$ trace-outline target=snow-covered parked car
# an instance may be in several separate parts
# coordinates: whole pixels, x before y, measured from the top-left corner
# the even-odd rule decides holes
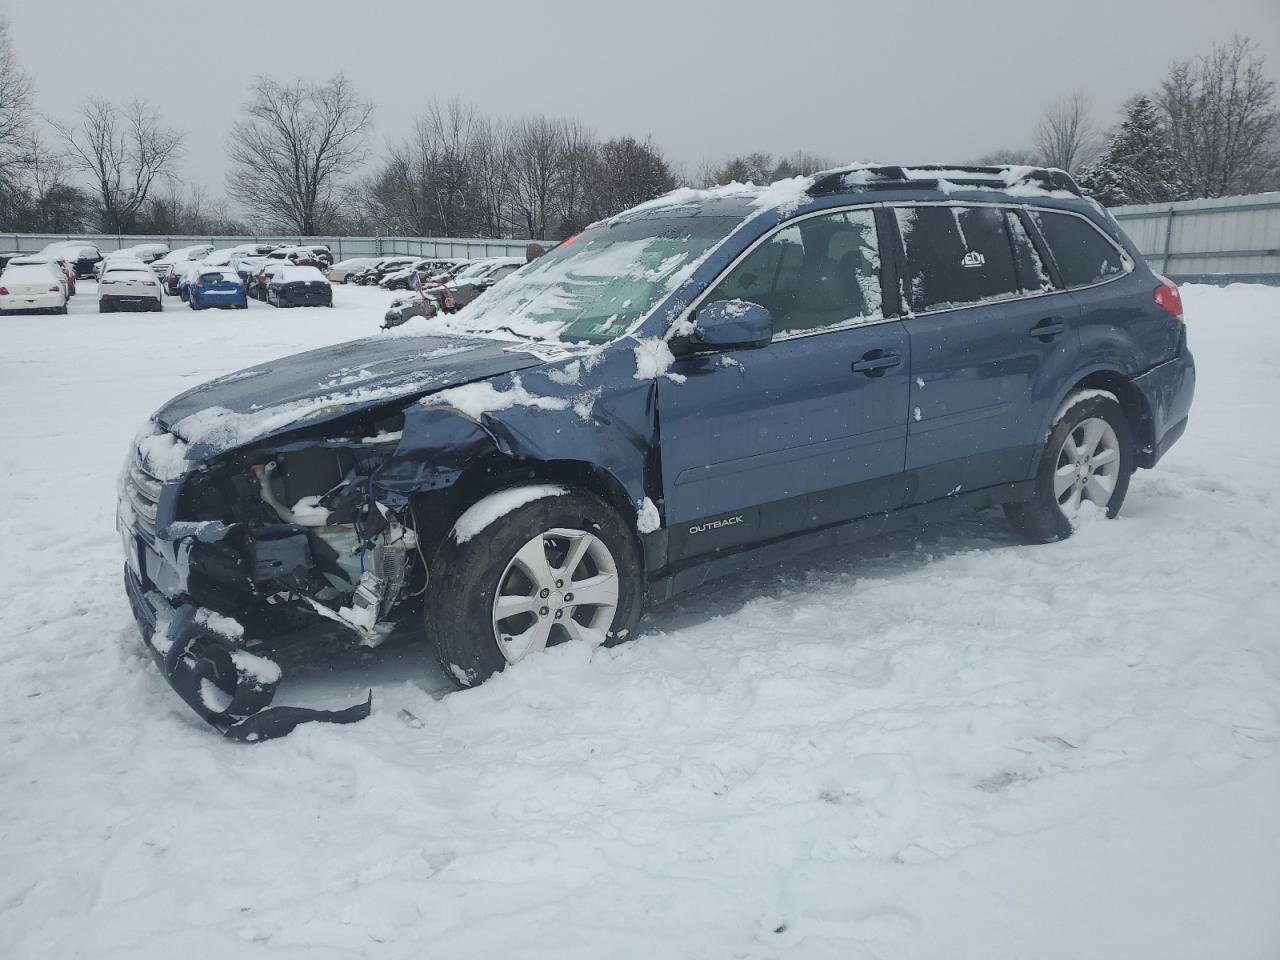
[[[325,272],[327,277],[332,283],[347,284],[353,275],[367,269],[377,263],[380,258],[376,257],[355,257],[342,260],[335,263]]]
[[[452,294],[454,302],[458,308],[466,306],[503,279],[525,265],[525,259],[504,257],[474,260],[441,286],[447,286]],[[428,293],[432,292],[432,288],[428,288]]]
[[[44,269],[60,283],[68,299],[75,296],[76,290],[76,280],[74,272],[66,260],[56,255],[35,254],[37,255],[23,255],[11,258],[5,266],[38,266]]]
[[[100,276],[107,263],[114,259],[137,260],[149,265],[170,252],[168,246],[162,243],[143,243],[107,252],[103,260],[94,265],[95,276]]]
[[[303,720],[351,721],[369,713],[368,701],[337,712],[265,707],[282,673],[271,652],[293,642],[304,658],[320,624],[342,628],[355,644],[379,645],[399,623],[420,635],[458,686],[476,685],[556,644],[610,645],[633,637],[643,608],[732,572],[974,508],[1000,506],[1021,536],[1039,544],[1067,538],[1086,511],[1112,518],[1121,510],[1133,471],[1155,466],[1186,429],[1196,380],[1177,285],[1153,272],[1119,226],[1062,171],[1023,167],[909,167],[857,165],[769,186],[678,191],[598,223],[519,270],[456,315],[417,319],[374,337],[272,361],[191,389],[161,407],[138,435],[118,501],[127,591],[149,652],[191,709],[227,735],[245,740],[281,735]]]
[[[147,311],[159,311],[163,309],[160,282],[148,265],[139,260],[114,257],[106,260],[98,285],[100,314],[126,310]]]
[[[284,265],[276,269],[269,278],[265,290],[265,301],[280,308],[302,306],[333,306],[332,286],[318,268],[310,266]]]
[[[229,309],[247,309],[247,294],[245,285],[233,267],[201,264],[188,277],[185,299],[192,310],[201,310],[213,307]]]
[[[67,313],[67,295],[65,282],[52,271],[48,259],[30,262],[30,258],[19,257],[11,259],[0,273],[0,314],[38,312],[51,312],[63,314]]]
[[[412,288],[414,274],[418,276],[420,282],[426,282],[436,278],[443,279],[454,274],[463,267],[471,262],[467,260],[450,258],[424,258],[406,267],[386,274],[379,282],[379,286],[389,290],[403,290]]]
[[[49,244],[41,251],[41,255],[60,258],[65,261],[77,279],[93,279],[95,275],[95,267],[104,257],[97,246],[88,242],[69,240]]]
[[[164,286],[165,291],[171,295],[178,295],[181,279],[190,267],[201,260],[215,248],[210,244],[201,244],[179,248],[152,262],[151,267]]]

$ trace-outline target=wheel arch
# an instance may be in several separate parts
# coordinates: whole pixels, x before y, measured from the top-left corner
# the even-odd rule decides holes
[[[1063,392],[1051,410],[1044,432],[1046,436],[1053,426],[1053,419],[1069,397],[1078,391],[1091,389],[1107,391],[1115,395],[1128,420],[1133,433],[1136,463],[1144,467],[1154,447],[1154,428],[1152,414],[1145,397],[1127,376],[1111,368],[1104,367],[1078,374],[1070,387]]]
[[[500,490],[531,483],[556,483],[595,494],[614,510],[635,539],[643,553],[644,544],[637,530],[637,512],[621,481],[602,466],[584,460],[513,458],[500,453],[479,459],[467,466],[448,487],[416,494],[411,500],[420,530],[432,557],[462,513],[481,499]]]

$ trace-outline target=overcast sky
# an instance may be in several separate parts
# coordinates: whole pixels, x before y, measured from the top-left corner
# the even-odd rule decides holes
[[[43,114],[67,118],[92,93],[121,101],[138,94],[150,98],[174,125],[190,130],[183,173],[223,194],[224,139],[254,74],[322,80],[341,68],[376,106],[374,145],[397,136],[429,99],[461,95],[487,113],[511,116],[539,112],[580,118],[602,137],[650,134],[673,161],[693,173],[704,162],[755,149],[786,153],[802,147],[835,160],[966,161],[998,147],[1025,147],[1044,103],[1076,88],[1091,94],[1100,119],[1109,123],[1125,97],[1156,85],[1172,59],[1197,55],[1236,31],[1253,37],[1266,55],[1271,76],[1280,78],[1280,0],[1075,0],[1065,3],[948,0],[938,3],[837,0],[564,2],[415,2],[407,0],[233,4],[171,0],[1,0],[22,65],[35,79],[37,107]]]

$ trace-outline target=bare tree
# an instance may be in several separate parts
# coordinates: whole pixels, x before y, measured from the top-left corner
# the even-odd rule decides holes
[[[606,217],[658,196],[674,188],[676,180],[670,165],[650,139],[639,141],[629,136],[606,141],[598,147],[592,175],[592,219]]]
[[[66,147],[70,164],[90,178],[99,204],[103,229],[117,233],[132,232],[158,180],[171,173],[180,155],[185,134],[164,126],[157,111],[144,101],[135,99],[122,107],[95,97],[84,105],[79,126],[54,123],[55,128]]]
[[[543,116],[521,118],[511,131],[509,169],[511,207],[526,230],[529,239],[545,239],[549,230],[554,226],[553,219],[562,179],[565,137],[563,123]]]
[[[341,72],[322,85],[308,84],[298,80],[286,85],[267,77],[258,77],[250,87],[251,97],[245,108],[248,115],[234,124],[227,149],[232,167],[227,179],[228,189],[260,223],[304,235],[318,235],[338,215],[342,189],[364,159],[373,105],[359,97]]]
[[[1210,197],[1252,192],[1261,189],[1275,173],[1278,163],[1275,141],[1280,120],[1276,107],[1274,82],[1266,77],[1264,64],[1252,41],[1236,34],[1228,43],[1216,44],[1207,56],[1175,62],[1154,97],[1166,120],[1170,142],[1182,185],[1195,197]]]
[[[29,158],[25,150],[30,122],[32,85],[29,77],[19,66],[13,48],[7,19],[0,18],[0,187],[7,187],[16,168],[22,165]]]
[[[978,165],[1016,165],[1039,166],[1044,165],[1044,161],[1034,150],[1019,148],[999,148],[980,157],[974,162]]]
[[[1090,160],[1097,151],[1098,131],[1092,119],[1090,99],[1078,90],[1050,104],[1042,114],[1035,132],[1035,148],[1045,166],[1060,168],[1073,173]]]

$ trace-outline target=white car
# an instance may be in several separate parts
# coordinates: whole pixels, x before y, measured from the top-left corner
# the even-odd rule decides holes
[[[42,255],[28,255],[11,258],[6,266],[36,266],[46,271],[62,288],[64,295],[68,298],[73,295],[67,270],[63,265],[63,261]]]
[[[159,311],[163,310],[160,282],[148,265],[137,259],[113,258],[106,262],[99,283],[99,313],[110,313],[122,310]]]
[[[103,260],[94,265],[94,270],[96,275],[100,277],[108,261],[121,259],[128,260],[139,260],[145,264],[149,264],[171,253],[168,246],[162,243],[143,243],[107,252]]]
[[[0,275],[0,313],[50,311],[61,314],[67,313],[67,297],[65,283],[54,276],[45,262],[15,264],[11,261]]]
[[[356,257],[343,260],[332,265],[325,274],[330,281],[343,284],[347,283],[352,275],[375,265],[382,258],[376,257]]]

